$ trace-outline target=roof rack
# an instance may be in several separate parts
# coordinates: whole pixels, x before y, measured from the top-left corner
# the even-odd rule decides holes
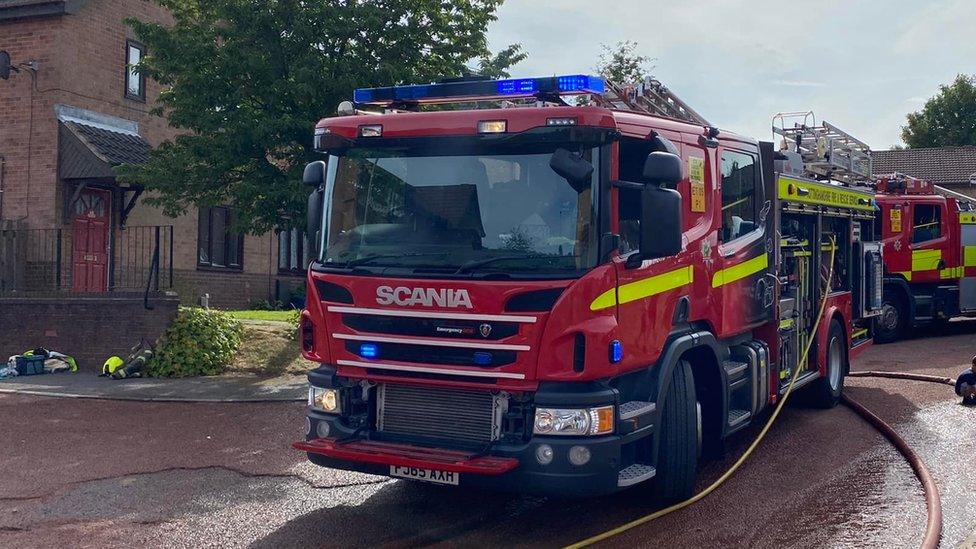
[[[803,169],[808,176],[818,179],[834,180],[851,186],[864,185],[872,180],[872,163],[870,147],[865,143],[825,121],[818,125],[813,111],[776,113],[771,121],[773,134],[783,136],[781,150],[798,154],[803,164]]]
[[[703,126],[712,126],[708,121],[673,93],[658,80],[651,77],[646,77],[643,82],[637,85],[622,85],[608,81],[605,84],[605,92],[601,95],[592,95],[594,103],[600,106],[617,110],[630,111],[668,117]]]

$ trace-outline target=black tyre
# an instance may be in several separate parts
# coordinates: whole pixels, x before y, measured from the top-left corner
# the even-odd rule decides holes
[[[681,501],[693,496],[699,453],[701,424],[699,417],[694,380],[690,364],[686,361],[680,361],[672,374],[671,383],[664,400],[659,433],[660,439],[658,448],[657,469],[654,485],[659,498],[666,502]]]
[[[882,314],[875,320],[875,326],[874,341],[878,343],[887,343],[895,341],[903,337],[907,327],[908,317],[907,305],[904,300],[895,295],[885,295],[882,306]]]
[[[837,319],[831,321],[827,338],[826,353],[827,372],[825,377],[818,379],[803,391],[806,403],[814,407],[827,409],[836,406],[839,402],[843,391],[845,374],[847,370],[847,347],[842,325]]]

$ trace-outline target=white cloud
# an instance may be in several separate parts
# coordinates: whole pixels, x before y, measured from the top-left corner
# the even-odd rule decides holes
[[[716,125],[759,138],[769,138],[769,122],[774,112],[809,109],[880,149],[900,141],[900,127],[915,104],[905,98],[928,98],[958,73],[975,72],[976,41],[969,36],[976,27],[976,3],[971,0],[871,0],[854,3],[840,0],[798,3],[769,0],[714,0],[678,3],[659,1],[622,0],[600,3],[581,0],[505,0],[488,35],[493,50],[514,42],[522,43],[530,57],[512,71],[516,77],[592,71],[602,44],[629,39],[639,41],[641,52],[657,59],[654,75]]]

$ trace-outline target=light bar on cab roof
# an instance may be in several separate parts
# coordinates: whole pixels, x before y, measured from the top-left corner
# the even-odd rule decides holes
[[[354,102],[358,104],[384,106],[396,103],[439,103],[455,101],[470,101],[523,98],[558,95],[603,94],[606,87],[602,77],[586,75],[566,75],[549,77],[473,81],[445,82],[421,85],[410,85],[355,89],[354,94]]]

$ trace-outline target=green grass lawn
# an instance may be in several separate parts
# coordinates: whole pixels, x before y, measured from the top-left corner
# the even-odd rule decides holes
[[[295,311],[289,310],[271,311],[273,310],[238,310],[236,311],[226,311],[227,314],[235,318],[245,320],[256,320],[275,321],[290,322],[294,319]]]

